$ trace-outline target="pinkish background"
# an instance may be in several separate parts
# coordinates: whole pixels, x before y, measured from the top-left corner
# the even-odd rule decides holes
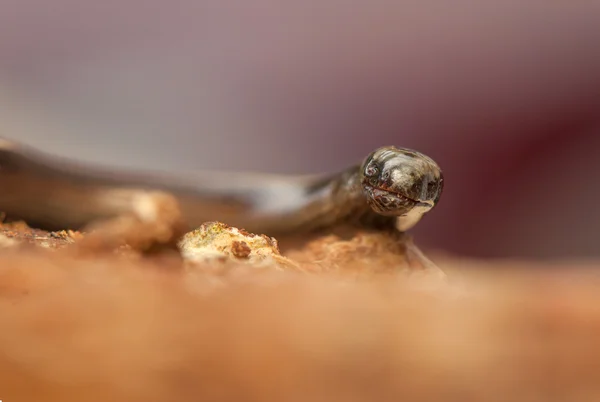
[[[599,257],[600,206],[600,4],[588,1],[463,1],[447,2],[397,1],[350,2],[338,0],[251,0],[236,2],[221,0],[107,0],[100,2],[73,0],[4,0],[0,17],[0,134],[67,156],[109,164],[176,171],[191,169],[244,169],[296,173],[339,169],[357,161],[377,146],[391,144],[419,149],[436,159],[445,171],[446,191],[439,206],[414,231],[420,245],[473,256]]]

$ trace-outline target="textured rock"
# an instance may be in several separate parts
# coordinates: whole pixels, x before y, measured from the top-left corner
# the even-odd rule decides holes
[[[19,244],[20,243],[16,240],[8,237],[2,234],[0,234],[0,249],[3,248],[13,247]]]
[[[288,268],[297,269],[298,265],[289,259],[282,256],[279,250],[277,240],[269,236],[253,234],[241,229],[235,228],[219,222],[212,222],[203,225],[199,228],[184,235],[178,244],[183,258],[191,262],[229,261],[244,262],[257,266],[272,266],[280,268]]]

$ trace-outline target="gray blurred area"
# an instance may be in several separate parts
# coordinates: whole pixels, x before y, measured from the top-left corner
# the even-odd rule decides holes
[[[108,165],[171,171],[205,169],[252,170],[291,173],[333,171],[359,161],[375,147],[392,144],[417,149],[436,159],[445,172],[446,188],[439,206],[413,231],[418,242],[427,248],[473,256],[563,258],[599,257],[600,200],[600,3],[587,1],[554,1],[354,2],[331,0],[229,2],[220,0],[107,0],[100,2],[73,0],[4,0],[0,17],[0,134],[61,155]]]

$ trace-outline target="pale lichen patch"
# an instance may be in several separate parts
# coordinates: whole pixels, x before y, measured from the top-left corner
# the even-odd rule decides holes
[[[18,245],[20,243],[16,240],[8,237],[0,233],[0,249],[5,248],[13,247]]]
[[[179,243],[179,247],[183,258],[191,262],[203,262],[226,261],[245,262],[257,266],[271,265],[280,268],[297,268],[297,264],[281,255],[276,240],[265,235],[257,235],[227,225],[219,222],[209,222],[183,236]]]

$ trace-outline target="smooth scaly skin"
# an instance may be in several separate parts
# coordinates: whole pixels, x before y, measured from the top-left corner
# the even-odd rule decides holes
[[[402,231],[411,227],[439,201],[443,187],[442,172],[433,160],[415,151],[390,147],[383,147],[370,154],[361,165],[355,166],[335,175],[311,177],[277,176],[262,174],[211,172],[169,176],[110,170],[106,171],[52,157],[9,141],[0,140],[0,210],[12,218],[22,219],[32,225],[47,229],[81,228],[95,220],[113,217],[128,211],[131,207],[132,199],[147,190],[162,190],[176,196],[189,227],[196,227],[207,221],[219,221],[254,232],[276,236],[321,230],[328,230],[341,225],[347,225],[378,229],[388,229],[395,226]]]

